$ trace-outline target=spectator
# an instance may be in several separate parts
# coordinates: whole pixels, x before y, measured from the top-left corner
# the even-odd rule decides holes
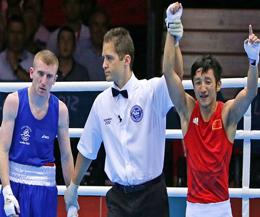
[[[0,14],[0,52],[4,50],[5,46],[5,31],[6,27],[5,22],[3,15],[4,14]]]
[[[87,46],[88,46],[90,34],[89,32],[89,28],[83,24],[82,25],[81,14],[81,4],[80,0],[63,0],[64,6],[65,21],[65,25],[70,27],[74,30],[76,37],[76,44],[75,55],[74,57],[78,56],[85,52]],[[50,35],[49,39],[47,43],[47,48],[57,54],[57,48],[58,50],[57,43],[57,35],[59,31],[59,28],[52,33]]]
[[[94,9],[95,7],[96,9],[97,4],[96,0],[81,0],[81,15],[83,24],[88,26],[89,22],[90,15]]]
[[[7,8],[6,15],[7,19],[12,16],[15,15],[19,15],[20,17],[21,13],[21,0],[7,0]]]
[[[58,47],[59,68],[58,71],[58,81],[88,81],[89,79],[88,73],[87,69],[78,63],[74,60],[73,55],[75,49],[76,41],[75,35],[73,29],[67,26],[65,26],[59,29],[57,41]]]
[[[0,66],[1,70],[0,75],[0,80],[5,81],[29,81],[30,79],[28,71],[33,62],[33,55],[25,49],[25,25],[23,20],[21,16],[15,16],[10,17],[7,23],[7,46],[5,50],[0,53]]]
[[[113,26],[114,25],[119,25],[138,26],[142,26],[146,25],[147,17],[147,2],[143,0],[131,0],[131,4],[128,4],[127,9],[125,1],[119,0],[97,0],[97,4],[105,8],[109,8],[109,14],[111,18]]]
[[[76,56],[77,60],[84,66],[88,69],[90,81],[105,81],[105,76],[104,71],[102,66],[103,62],[102,53],[102,49],[103,39],[105,34],[109,28],[110,24],[110,20],[108,15],[105,10],[101,8],[97,8],[90,16],[89,22],[90,36],[90,44],[87,50],[81,54]]]
[[[42,24],[42,16],[43,4],[43,0],[25,0],[23,4],[23,15],[26,27],[26,46],[28,50],[34,54],[43,49],[45,49],[47,41],[48,41],[50,33],[48,29]]]

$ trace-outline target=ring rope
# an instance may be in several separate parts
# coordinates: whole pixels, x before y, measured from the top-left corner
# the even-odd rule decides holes
[[[251,105],[244,116],[244,130],[237,130],[236,132],[235,139],[240,139],[244,140],[243,147],[243,167],[242,188],[229,188],[230,196],[232,198],[242,198],[242,217],[249,217],[249,198],[260,198],[260,189],[255,189],[249,188],[250,174],[251,139],[260,140],[260,130],[251,130]],[[113,82],[91,82],[56,82],[51,91],[54,92],[73,92],[96,91],[102,91],[111,86]],[[80,186],[78,191],[79,195],[86,196],[105,196],[110,187],[92,186]],[[13,92],[19,89],[30,86],[32,82],[2,82],[0,85],[0,92],[4,92],[6,93]],[[221,79],[222,84],[222,88],[242,88],[246,86],[247,82],[247,78],[245,77],[243,78],[227,78]],[[177,187],[167,187],[168,197],[186,197],[187,193],[187,188]],[[180,129],[166,129],[166,139],[183,139],[182,133]],[[70,138],[79,138],[83,130],[82,128],[69,128]],[[192,90],[193,86],[191,80],[182,80],[185,89]],[[58,195],[63,195],[66,188],[66,186],[58,186]],[[260,87],[260,77],[258,80],[258,87]]]

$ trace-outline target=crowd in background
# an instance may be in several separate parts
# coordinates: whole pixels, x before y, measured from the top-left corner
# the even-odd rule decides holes
[[[1,23],[0,62],[1,69],[0,78],[1,81],[28,81],[29,77],[27,72],[32,63],[34,54],[43,49],[48,49],[54,52],[57,56],[60,63],[58,77],[58,81],[101,81],[105,79],[102,67],[102,59],[101,54],[103,37],[110,25],[110,21],[109,16],[103,8],[93,3],[88,13],[88,17],[82,15],[83,1],[77,0],[64,0],[61,10],[63,11],[65,19],[63,25],[58,27],[52,31],[43,25],[43,13],[44,1],[40,0],[27,0],[23,1],[7,1],[8,6],[1,17]]]
[[[34,54],[43,49],[48,49],[52,51],[57,55],[60,65],[59,65],[57,81],[105,81],[102,65],[102,50],[103,36],[111,26],[124,25],[130,28],[130,32],[136,24],[136,29],[146,26],[146,6],[145,1],[137,1],[140,7],[131,7],[123,10],[123,1],[117,1],[117,7],[108,7],[116,1],[102,0],[59,0],[55,1],[47,0],[6,0],[1,2],[0,25],[0,81],[30,81],[28,69],[32,64]],[[186,168],[185,151],[181,140],[166,141],[165,175],[168,186],[186,186]],[[97,185],[104,185],[109,183],[103,170],[105,154],[102,147],[98,157],[92,164],[84,179],[82,184]],[[230,185],[234,187],[241,187],[241,167],[242,161],[241,142],[238,141],[235,149],[231,165],[231,174]],[[178,116],[172,111],[169,120],[174,123],[174,128],[181,128],[177,120]],[[72,150],[75,157],[77,153],[76,146],[78,139],[72,139]],[[64,184],[60,173],[57,170],[57,178],[58,184]],[[145,60],[140,60],[137,55],[137,61],[141,62],[142,66],[135,64],[142,70],[145,64]],[[253,186],[258,187],[260,178],[254,175],[255,178]],[[136,73],[141,79],[145,73],[141,70]],[[76,101],[79,100],[77,95],[70,97]],[[253,172],[258,175],[258,166]],[[61,96],[65,102],[67,97]],[[146,39],[146,34],[141,36]],[[50,11],[56,12],[51,14]]]
[[[135,7],[129,7],[127,12],[118,10],[122,5],[114,4],[114,7],[107,7],[113,2],[98,0],[58,0],[54,1],[34,0],[1,0],[0,27],[0,82],[23,82],[30,81],[28,70],[32,65],[34,56],[40,50],[48,49],[54,52],[57,56],[59,60],[59,64],[57,81],[105,81],[103,69],[102,47],[104,35],[110,27],[121,24],[133,26],[136,25],[144,25],[145,13],[140,13],[140,10],[145,11],[145,2],[137,3],[141,7],[137,7],[141,16],[136,16]],[[84,127],[81,125],[75,126],[74,122],[74,114],[87,108],[81,108],[86,105],[80,101],[91,101],[88,105],[89,109],[93,101],[94,95],[89,98],[76,93],[64,94],[58,92],[57,96],[66,103],[69,109],[71,122],[71,127]],[[109,183],[103,170],[105,153],[101,148],[98,159],[92,163],[93,166],[86,172],[86,176],[83,180],[82,184],[102,185]],[[64,183],[61,172],[60,162],[57,162],[57,181],[59,185]],[[72,139],[72,149],[75,159],[77,154],[77,146],[78,139]],[[59,155],[58,148],[55,154]]]

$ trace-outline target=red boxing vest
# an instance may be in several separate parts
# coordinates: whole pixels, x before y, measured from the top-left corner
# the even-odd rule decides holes
[[[228,140],[222,120],[221,114],[224,103],[218,101],[216,110],[212,115],[209,121],[205,122],[201,115],[199,106],[197,101],[192,113],[187,132],[184,138],[187,154],[188,195],[186,199],[190,202],[197,203],[212,203],[224,201],[229,199],[228,187],[229,167],[232,151],[233,144]]]

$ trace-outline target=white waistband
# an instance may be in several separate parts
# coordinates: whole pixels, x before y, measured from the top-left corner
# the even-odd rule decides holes
[[[10,161],[9,166],[9,176],[11,181],[18,183],[30,185],[45,186],[56,186],[56,168],[54,165],[53,167],[47,166],[35,167],[37,166],[25,165],[21,164]]]
[[[206,217],[210,216],[215,217],[232,217],[232,214],[230,201],[228,198],[228,200],[220,202],[212,203],[192,203],[188,201],[187,200],[186,213],[186,217]]]

